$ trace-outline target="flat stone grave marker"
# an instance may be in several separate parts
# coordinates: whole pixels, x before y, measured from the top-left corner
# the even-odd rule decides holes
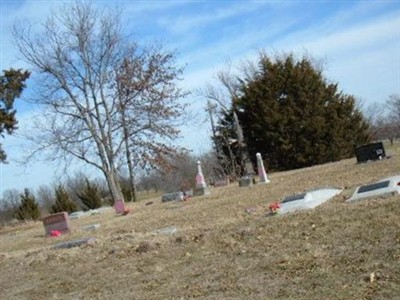
[[[352,196],[345,202],[355,202],[367,198],[376,197],[380,196],[381,197],[387,197],[393,195],[400,195],[400,175],[396,175],[398,176],[389,177],[381,180],[375,183],[361,186],[357,187],[355,191]]]
[[[100,228],[100,224],[91,224],[89,225],[84,226],[80,229],[87,231],[94,230],[98,230],[96,229]]]
[[[166,227],[158,229],[155,232],[158,234],[171,235],[177,232],[177,228],[173,226],[169,226],[171,227]]]
[[[55,249],[66,249],[83,245],[93,245],[96,241],[96,239],[92,237],[88,237],[90,238],[84,238],[66,242],[62,242],[57,244],[52,247]]]
[[[78,219],[86,214],[82,211],[76,211],[78,212],[74,212],[69,215],[69,218],[72,219]]]
[[[299,210],[312,209],[322,204],[337,195],[341,193],[344,189],[332,188],[319,188],[310,191],[289,196],[282,200],[281,205],[281,209],[280,207],[279,213],[286,213],[295,211]]]
[[[169,193],[162,195],[161,199],[163,203],[164,202],[177,201],[182,201],[184,197],[182,192],[172,192],[174,193]]]
[[[69,232],[70,228],[69,217],[67,212],[59,212],[61,213],[52,214],[42,219],[46,235],[50,235],[52,230],[63,232],[61,233]]]

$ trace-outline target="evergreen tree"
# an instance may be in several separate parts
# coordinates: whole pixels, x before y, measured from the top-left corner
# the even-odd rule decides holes
[[[17,122],[15,116],[16,112],[13,107],[14,102],[16,98],[20,97],[22,92],[25,87],[25,81],[29,78],[30,74],[28,71],[24,71],[11,69],[10,70],[4,71],[4,75],[0,76],[0,136],[4,138],[4,132],[11,135],[16,128]],[[0,144],[0,162],[4,162],[6,159],[6,155]]]
[[[355,146],[368,142],[368,126],[361,113],[356,107],[354,96],[344,94],[338,90],[338,85],[327,81],[320,70],[313,66],[312,61],[306,58],[297,61],[292,54],[284,58],[277,57],[274,61],[262,54],[259,59],[258,68],[248,77],[238,80],[241,84],[241,95],[235,104],[251,158],[255,161],[255,155],[258,151],[263,155],[268,168],[278,170],[294,169],[337,160],[353,156]]]
[[[69,195],[65,188],[61,185],[59,185],[55,190],[56,199],[55,200],[55,204],[51,207],[51,211],[52,213],[65,212],[71,213],[77,211],[78,209],[77,205],[71,200]]]
[[[86,177],[86,183],[85,187],[82,192],[78,193],[77,194],[78,197],[82,202],[85,208],[83,209],[87,210],[94,209],[98,208],[102,206],[102,203],[100,195],[98,186],[94,183],[90,183],[90,182]]]
[[[25,189],[23,194],[20,195],[21,203],[18,208],[15,214],[15,217],[19,220],[38,220],[40,217],[40,213],[39,206],[34,196],[35,195],[30,194],[29,190]]]

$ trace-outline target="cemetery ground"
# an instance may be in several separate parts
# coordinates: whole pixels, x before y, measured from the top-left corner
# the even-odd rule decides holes
[[[93,215],[71,220],[72,232],[56,238],[44,236],[44,229],[41,222],[0,228],[0,299],[271,299],[400,299],[400,199],[398,195],[382,199],[378,197],[350,204],[344,202],[358,186],[400,173],[400,142],[392,146],[386,144],[386,152],[392,158],[357,165],[354,158],[298,170],[268,174],[271,183],[241,188],[234,182],[228,186],[211,189],[211,195],[192,198],[188,201],[162,203],[159,196],[128,205],[132,212],[125,216],[116,216],[112,209]],[[313,210],[267,217],[269,203],[281,200],[285,196],[317,187],[327,186],[344,187],[344,192]],[[94,236],[96,243],[68,249],[52,249],[56,243]],[[82,227],[91,224],[101,224],[96,231],[82,231]],[[156,230],[171,226],[177,228],[174,233],[162,233]]]

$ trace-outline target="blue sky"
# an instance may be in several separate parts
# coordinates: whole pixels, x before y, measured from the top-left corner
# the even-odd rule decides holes
[[[400,93],[400,1],[113,1],[92,1],[97,6],[106,8],[117,4],[124,8],[123,18],[124,30],[140,43],[162,42],[166,47],[177,51],[179,63],[186,66],[183,78],[183,87],[193,91],[215,81],[215,73],[225,67],[228,59],[236,66],[247,60],[255,61],[259,50],[264,49],[268,54],[291,52],[301,55],[306,53],[325,62],[325,75],[330,81],[338,82],[340,89],[361,99],[368,105],[374,102],[384,102],[390,94]],[[0,15],[0,69],[27,67],[19,58],[17,51],[13,46],[10,29],[14,21],[26,19],[35,25],[39,25],[61,1],[12,1],[2,0]],[[0,196],[4,190],[12,188],[22,189],[26,187],[32,188],[51,183],[64,173],[55,165],[39,162],[25,168],[16,163],[26,149],[23,139],[17,135],[1,140],[11,162],[7,165],[0,165]],[[199,153],[210,148],[210,127],[204,112],[206,100],[194,94],[187,99],[192,103],[190,110],[196,117],[191,124],[182,129],[182,139],[176,142]],[[29,127],[33,107],[18,100],[17,107],[21,128]],[[73,170],[92,171],[77,164]],[[28,86],[27,95],[32,86]]]

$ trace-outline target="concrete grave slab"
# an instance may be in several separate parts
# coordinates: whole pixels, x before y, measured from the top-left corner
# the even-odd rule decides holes
[[[46,235],[50,235],[52,230],[56,231],[59,231],[63,233],[71,231],[70,230],[70,226],[68,213],[66,212],[62,212],[60,213],[52,214],[42,219],[42,220],[45,230]]]
[[[375,183],[361,186],[357,187],[353,195],[345,202],[355,202],[364,199],[374,197],[387,197],[393,195],[400,195],[400,175],[397,175],[383,179]]]
[[[280,203],[281,207],[278,213],[287,213],[299,210],[312,209],[322,204],[337,195],[341,193],[344,189],[332,188],[319,188],[317,189],[311,190],[307,192],[302,193],[293,195],[287,197]]]

